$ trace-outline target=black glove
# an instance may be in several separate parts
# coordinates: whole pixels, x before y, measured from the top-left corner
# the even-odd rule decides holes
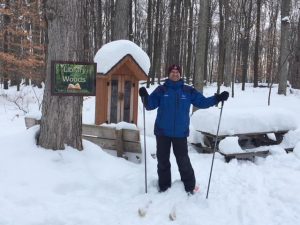
[[[141,87],[139,90],[139,94],[142,98],[146,97],[150,96],[149,95],[145,87]]]
[[[229,96],[229,92],[225,91],[221,92],[223,93],[217,94],[215,96],[218,102],[225,101],[227,100]]]

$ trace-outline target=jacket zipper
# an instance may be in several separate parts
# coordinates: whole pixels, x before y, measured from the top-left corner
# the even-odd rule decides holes
[[[178,93],[176,93],[175,105],[175,109],[174,122],[174,126],[173,133],[175,137],[175,132],[176,132],[175,128],[176,124],[176,118],[177,112],[179,101]]]

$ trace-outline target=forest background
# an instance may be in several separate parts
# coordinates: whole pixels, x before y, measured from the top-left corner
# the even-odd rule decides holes
[[[278,94],[286,94],[288,84],[296,89],[300,89],[300,2],[295,0],[160,0],[85,0],[83,11],[86,23],[82,32],[84,36],[84,49],[79,49],[84,55],[85,61],[92,62],[95,54],[103,44],[120,39],[128,39],[134,42],[147,52],[151,61],[148,85],[158,82],[165,77],[166,66],[176,63],[182,66],[184,78],[187,83],[192,84],[199,90],[203,90],[203,86],[208,82],[217,82],[219,88],[221,84],[234,87],[234,83],[242,83],[242,89],[245,90],[245,83],[253,83],[254,87],[269,87],[274,83],[278,83]],[[0,80],[1,88],[7,89],[11,86],[23,83],[36,85],[40,87],[46,76],[47,35],[46,0],[0,0]],[[232,96],[234,96],[234,88],[232,88]]]

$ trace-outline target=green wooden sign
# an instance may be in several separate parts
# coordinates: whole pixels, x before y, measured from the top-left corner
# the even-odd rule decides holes
[[[96,84],[96,63],[79,62],[61,61],[51,61],[51,75],[52,79],[51,86],[51,91],[52,95],[64,95],[68,96],[72,95],[85,96],[95,96]]]

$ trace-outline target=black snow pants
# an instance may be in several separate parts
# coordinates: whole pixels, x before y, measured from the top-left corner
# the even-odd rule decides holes
[[[195,187],[195,178],[194,171],[191,164],[188,154],[187,141],[187,137],[181,138],[177,138],[162,136],[156,136],[157,144],[157,155],[158,165],[157,169],[158,173],[158,182],[160,191],[164,191],[171,186],[171,173],[170,154],[171,144],[172,144],[174,153],[182,181],[184,185],[186,192],[192,192]]]

